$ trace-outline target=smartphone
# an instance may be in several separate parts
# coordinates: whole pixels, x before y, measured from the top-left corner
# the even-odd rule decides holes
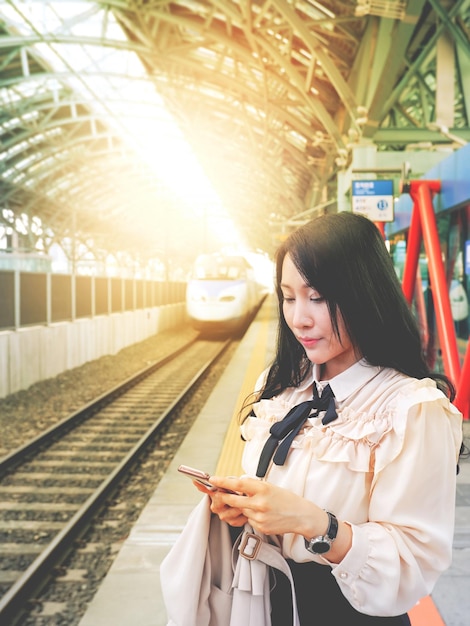
[[[178,467],[178,471],[189,477],[193,480],[199,483],[209,489],[213,491],[217,491],[218,490],[239,495],[234,491],[228,489],[224,489],[216,487],[209,482],[210,474],[194,468],[185,465],[181,465]]]

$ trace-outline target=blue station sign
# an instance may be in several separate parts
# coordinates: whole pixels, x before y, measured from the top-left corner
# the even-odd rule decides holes
[[[352,209],[354,213],[363,214],[373,221],[390,222],[394,220],[393,180],[354,180],[352,183]]]

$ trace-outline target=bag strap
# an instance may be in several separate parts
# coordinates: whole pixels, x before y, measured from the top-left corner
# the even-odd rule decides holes
[[[282,572],[288,579],[290,583],[292,597],[293,617],[293,626],[300,626],[300,622],[297,609],[295,588],[292,573],[286,560],[282,555],[280,548],[267,542],[260,536],[252,532],[245,531],[242,535],[239,550],[239,555],[249,560],[258,560]]]

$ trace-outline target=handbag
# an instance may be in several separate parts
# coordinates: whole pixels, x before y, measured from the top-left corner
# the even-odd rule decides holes
[[[231,613],[230,626],[271,626],[270,581],[270,567],[279,570],[289,579],[292,596],[293,618],[293,626],[300,626],[296,601],[295,589],[291,571],[287,562],[282,555],[280,547],[269,542],[266,536],[254,531],[249,524],[246,524],[242,533],[235,544],[233,550],[235,560],[234,565],[234,575],[232,584],[233,594]]]
[[[279,546],[269,542],[267,537],[256,532],[247,523],[233,546],[228,525],[210,512],[210,498],[206,495],[192,511],[181,533],[160,566],[160,582],[168,618],[167,626],[271,626],[270,608],[270,568],[279,569],[287,576],[291,584],[294,626],[300,626],[296,607],[295,590],[291,572]]]

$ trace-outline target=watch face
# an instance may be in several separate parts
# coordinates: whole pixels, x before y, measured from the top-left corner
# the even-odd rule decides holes
[[[315,553],[319,554],[323,554],[329,551],[332,545],[328,542],[323,540],[315,541],[312,545],[312,551]]]
[[[329,551],[331,547],[331,542],[325,537],[318,537],[313,539],[309,542],[305,540],[306,549],[315,554],[323,554]]]
[[[308,551],[315,554],[323,554],[327,552],[331,549],[331,546],[337,535],[338,529],[338,522],[336,516],[330,512],[326,511],[329,519],[329,523],[327,531],[325,535],[321,535],[309,540],[305,539],[305,546]]]

